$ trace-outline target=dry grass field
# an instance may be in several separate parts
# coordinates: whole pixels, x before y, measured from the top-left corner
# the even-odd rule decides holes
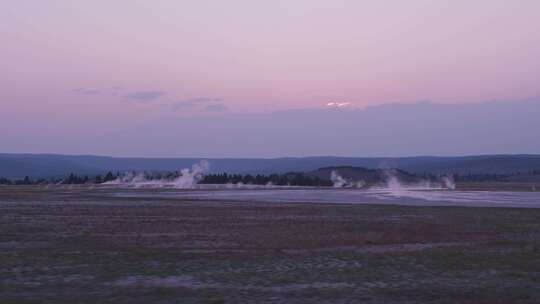
[[[348,204],[288,204],[211,201],[182,201],[172,198],[149,199],[115,198],[109,195],[110,189],[14,187],[0,187],[0,303],[350,303],[540,303],[540,209],[441,207],[418,207]]]

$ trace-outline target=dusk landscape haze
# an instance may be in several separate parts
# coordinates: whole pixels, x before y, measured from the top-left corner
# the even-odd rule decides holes
[[[294,0],[284,1],[140,0],[78,1],[56,0],[0,0],[0,215],[0,303],[435,303],[540,303],[540,7],[540,1],[476,0],[381,0]]]

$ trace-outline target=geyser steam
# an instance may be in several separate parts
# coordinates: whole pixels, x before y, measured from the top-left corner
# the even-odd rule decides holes
[[[193,188],[204,178],[204,174],[209,171],[210,166],[208,161],[203,160],[198,164],[194,164],[191,169],[185,168],[181,170],[180,176],[173,181],[174,188],[184,189],[188,189]]]
[[[122,176],[113,181],[105,183],[103,184],[112,185],[117,185],[137,187],[169,187],[179,189],[193,189],[204,177],[209,170],[210,166],[208,161],[204,160],[199,163],[192,166],[191,169],[187,168],[182,169],[177,177],[173,178],[167,178],[153,179],[143,173],[138,173],[128,172]]]
[[[441,182],[443,186],[443,187],[448,189],[455,190],[456,187],[454,179],[452,176],[442,176],[441,178]]]
[[[362,180],[360,180],[356,182],[349,181],[342,177],[337,171],[333,170],[332,172],[331,170],[331,174],[330,178],[334,188],[361,188],[365,186],[367,184]]]

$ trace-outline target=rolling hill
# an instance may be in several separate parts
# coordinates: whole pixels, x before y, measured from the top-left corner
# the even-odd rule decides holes
[[[398,169],[387,170],[383,169],[370,169],[361,167],[343,166],[338,166],[334,167],[326,167],[305,173],[307,176],[314,177],[324,180],[332,180],[333,173],[335,173],[345,180],[351,182],[357,182],[361,181],[364,183],[371,185],[383,183],[387,181],[391,175],[396,178],[401,182],[406,183],[411,183],[420,182],[421,179],[405,171]]]

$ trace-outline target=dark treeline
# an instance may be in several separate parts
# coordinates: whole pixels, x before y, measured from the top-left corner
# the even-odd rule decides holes
[[[49,182],[50,181],[43,179],[31,179],[31,178],[27,176],[23,179],[16,179],[12,180],[5,178],[0,178],[0,185],[26,185],[45,184]]]
[[[265,185],[269,184],[276,185],[307,186],[332,186],[332,182],[328,180],[310,176],[300,173],[274,174],[268,175],[232,174],[222,173],[220,174],[208,174],[199,182],[202,184],[236,184],[240,183],[258,185]],[[117,179],[122,174],[109,172],[107,174],[92,176],[71,174],[64,178],[38,179],[34,179],[28,176],[22,179],[11,179],[0,177],[0,185],[28,185],[51,184],[99,184]],[[526,172],[518,172],[511,174],[474,174],[452,175],[456,182],[483,182],[498,181],[502,182],[506,181],[511,177],[523,175],[540,175],[540,170],[533,170]],[[173,179],[179,176],[179,172],[164,172],[159,173],[144,173],[145,178],[149,180],[156,179]],[[437,180],[437,176],[430,174],[414,175],[426,180]]]
[[[307,176],[301,173],[290,173],[278,175],[279,174],[263,175],[254,175],[246,174],[248,175],[232,174],[223,173],[221,174],[212,174],[206,175],[200,183],[205,184],[236,184],[240,183],[244,184],[263,185],[270,184],[284,186],[282,185],[301,186],[331,186],[333,182],[326,180],[316,177]]]
[[[470,174],[462,175],[454,174],[448,176],[451,176],[455,182],[482,182],[499,181],[503,181],[507,178],[513,176],[512,174]],[[437,181],[439,176],[425,173],[421,175],[413,175],[424,179],[422,180]]]
[[[30,185],[53,184],[99,184],[110,181],[115,180],[119,175],[119,173],[115,174],[109,171],[106,175],[88,176],[80,176],[72,173],[68,176],[64,178],[38,179],[33,179],[27,176],[23,179],[9,179],[0,177],[0,185]]]
[[[279,185],[306,186],[331,186],[333,182],[315,177],[307,176],[301,173],[295,173],[264,175],[246,175],[221,173],[223,174],[209,174],[204,176],[200,183],[203,184],[225,184],[230,183],[235,184],[239,183],[257,185],[268,185],[266,184]],[[4,178],[0,178],[0,184],[7,185],[26,185],[53,184],[66,184],[70,185],[77,184],[99,184],[114,180],[121,175],[110,172],[103,176],[100,175],[92,177],[86,176],[80,176],[73,173],[66,177],[61,179],[33,179],[26,177],[22,180],[11,180]],[[180,172],[170,172],[168,173],[144,173],[144,178],[148,180],[173,179],[179,176]]]
[[[510,174],[463,174],[459,175],[454,173],[452,176],[455,182],[490,182],[499,181],[501,182],[508,181],[509,178],[517,176],[526,175],[540,175],[540,170],[532,170],[525,172],[517,172]],[[432,179],[436,176],[429,174],[424,174],[422,177],[426,179]]]
[[[115,180],[119,175],[119,173],[116,174],[116,175],[111,172],[108,172],[105,176],[98,175],[91,178],[87,176],[79,176],[72,173],[68,177],[61,180],[60,183],[63,184],[84,184],[91,183],[98,184],[106,182]]]
[[[507,178],[512,176],[514,175],[504,174],[469,174],[465,175],[455,175],[453,179],[457,182],[479,182],[498,181],[503,181]]]
[[[516,172],[512,174],[472,174],[454,175],[454,180],[457,182],[481,182],[498,181],[503,182],[507,180],[512,177],[524,175],[540,175],[540,170],[531,170],[527,172]]]
[[[332,182],[321,178],[308,176],[302,173],[295,173],[263,175],[245,175],[221,173],[223,174],[211,174],[205,176],[201,183],[206,184],[225,184],[230,183],[234,184],[241,183],[245,184],[264,185],[268,184],[279,185],[304,186],[332,186]],[[510,177],[522,175],[540,175],[540,170],[532,170],[524,173],[518,172],[511,174],[469,174],[459,175],[457,174],[451,175],[456,182],[475,182],[504,181]],[[425,173],[421,175],[409,174],[412,176],[421,178],[425,180],[438,181],[441,176]]]

